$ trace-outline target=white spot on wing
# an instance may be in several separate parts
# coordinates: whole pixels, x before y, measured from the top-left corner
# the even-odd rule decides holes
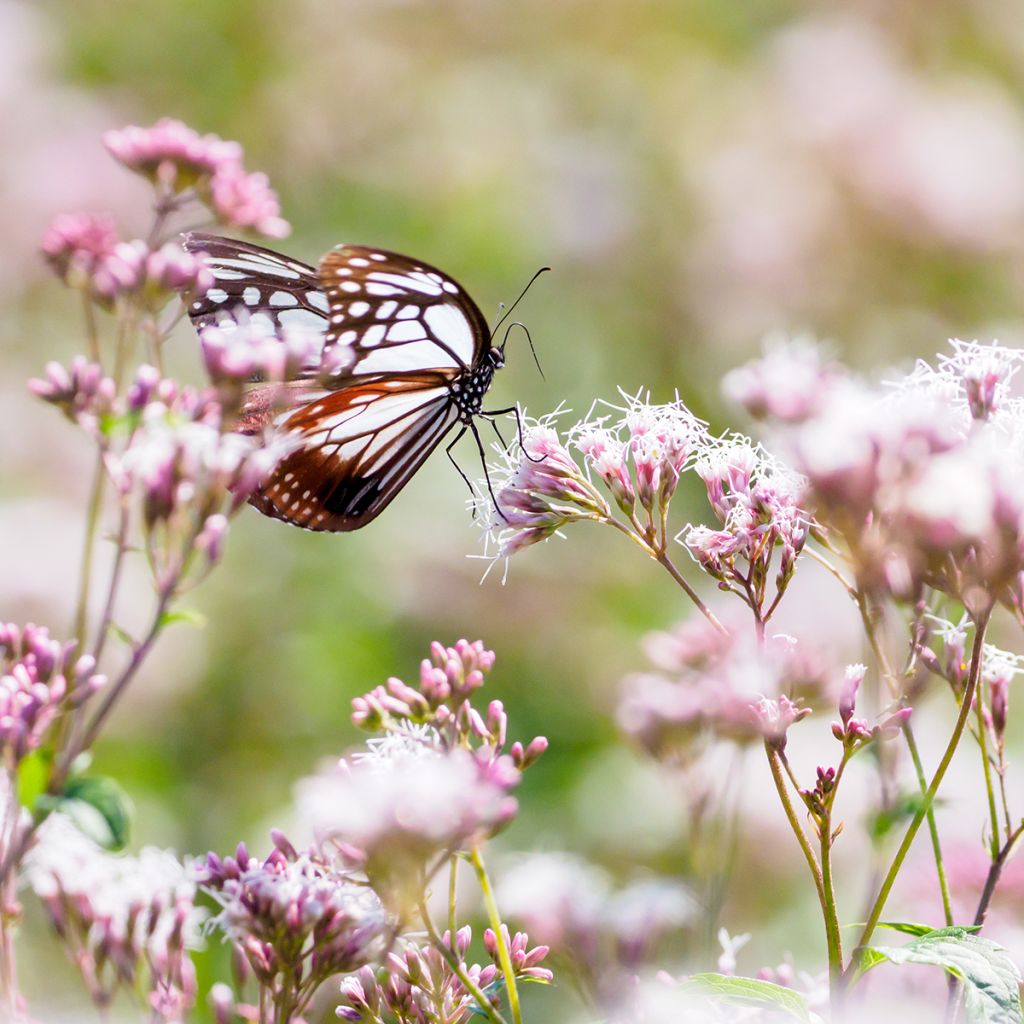
[[[286,291],[278,290],[273,292],[270,298],[270,304],[274,306],[283,307],[292,307],[298,305],[298,299],[291,293]]]
[[[249,286],[244,289],[243,296],[243,301],[250,306],[255,306],[259,303],[260,297],[260,291],[258,287],[253,286]]]
[[[467,366],[472,363],[475,352],[474,336],[469,322],[457,307],[449,305],[434,305],[424,310],[423,317],[437,339],[442,342]]]
[[[360,317],[364,315],[369,311],[370,307],[369,303],[362,301],[352,302],[348,309],[349,316]]]

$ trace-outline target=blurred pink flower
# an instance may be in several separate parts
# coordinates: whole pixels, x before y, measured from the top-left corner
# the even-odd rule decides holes
[[[199,179],[211,176],[225,168],[239,166],[243,156],[242,147],[236,142],[226,141],[213,134],[202,136],[179,120],[165,117],[149,128],[131,126],[106,132],[102,142],[112,156],[131,170],[176,191],[181,191],[196,184]]]

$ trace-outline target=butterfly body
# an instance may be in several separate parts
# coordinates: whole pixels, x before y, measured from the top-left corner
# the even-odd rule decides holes
[[[335,532],[359,529],[380,514],[450,431],[473,431],[496,370],[505,364],[502,347],[493,346],[485,318],[468,294],[451,277],[421,261],[367,246],[341,245],[327,253],[317,269],[260,246],[193,232],[183,242],[189,251],[205,253],[216,283],[190,305],[189,314],[197,330],[215,324],[228,329],[241,325],[277,337],[293,327],[314,332],[323,341],[317,356],[300,367],[292,381],[253,387],[242,411],[240,429],[251,434],[272,425],[296,438],[300,445],[280,463],[250,501],[264,514],[310,530]]]

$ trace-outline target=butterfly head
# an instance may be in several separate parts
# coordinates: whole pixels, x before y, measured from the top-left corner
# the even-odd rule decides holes
[[[487,357],[490,362],[493,371],[503,368],[505,364],[504,343],[500,346],[496,346],[492,347],[488,350]]]

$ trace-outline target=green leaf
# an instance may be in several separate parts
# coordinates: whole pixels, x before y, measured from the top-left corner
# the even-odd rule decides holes
[[[910,963],[940,967],[963,983],[966,1019],[973,1024],[1024,1024],[1024,1018],[1020,998],[1021,973],[1005,949],[992,941],[971,933],[967,927],[951,927],[931,931],[902,947],[871,946],[861,950],[861,969],[865,971],[886,960],[898,965]]]
[[[39,797],[46,791],[53,759],[51,752],[38,749],[23,758],[18,766],[16,787],[19,803],[30,810],[34,808]]]
[[[205,627],[207,623],[207,619],[200,612],[190,609],[180,609],[178,610],[164,612],[159,619],[159,628],[163,628],[169,625],[177,623],[183,623],[191,625],[201,629]]]
[[[112,851],[123,849],[128,840],[132,814],[130,801],[127,795],[115,781],[106,777],[74,777],[68,781],[63,794],[56,796],[43,794],[36,802],[37,812],[45,815],[57,810],[69,817],[82,832],[101,846]]]
[[[885,928],[913,936],[920,937],[933,933],[938,930],[934,926],[908,922],[878,922],[877,927]],[[969,926],[955,926],[963,931],[969,933],[975,933],[981,930],[981,926],[971,925]]]
[[[717,998],[781,1010],[797,1020],[810,1024],[814,1021],[802,996],[791,989],[769,982],[750,978],[730,976],[710,972],[693,975],[683,983],[681,987]]]

